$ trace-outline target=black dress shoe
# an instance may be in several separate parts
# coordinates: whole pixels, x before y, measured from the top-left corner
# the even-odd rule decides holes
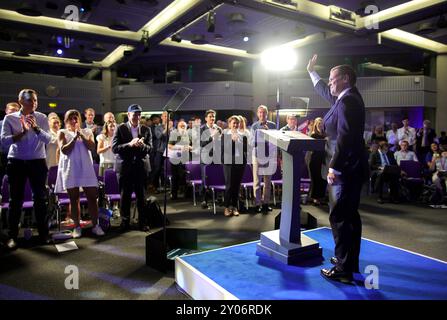
[[[258,206],[255,207],[255,213],[262,213],[263,212],[262,207],[258,205]]]
[[[12,238],[10,239],[6,242],[6,247],[10,250],[15,250],[19,247],[18,246],[17,242],[13,239]]]
[[[345,283],[349,283],[353,281],[353,276],[352,272],[346,272],[337,270],[335,266],[330,269],[321,269],[321,275],[327,279],[331,280],[338,281]]]
[[[379,204],[383,204],[384,202],[385,201],[381,198],[378,198],[377,201]]]
[[[208,209],[208,206],[206,201],[202,201],[201,204],[201,208],[204,209]]]
[[[338,261],[337,257],[331,257],[330,259],[330,263],[333,265],[337,265]]]
[[[262,207],[263,211],[265,212],[269,212],[273,211],[273,208],[266,204],[265,203]]]
[[[139,230],[145,232],[149,232],[150,230],[149,226],[144,225],[140,225],[139,228]]]

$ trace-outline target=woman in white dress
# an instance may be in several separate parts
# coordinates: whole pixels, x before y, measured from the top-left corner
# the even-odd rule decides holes
[[[73,109],[66,112],[64,117],[65,129],[59,131],[58,140],[61,153],[59,162],[57,179],[55,188],[56,192],[61,192],[66,191],[70,199],[70,204],[71,216],[74,221],[75,225],[73,232],[73,238],[78,238],[81,236],[80,217],[80,187],[82,187],[87,198],[89,211],[91,215],[93,227],[92,232],[97,236],[105,235],[98,222],[98,205],[97,201],[98,189],[98,181],[94,169],[91,151],[96,148],[92,131],[89,128],[81,129],[81,116],[79,111]]]
[[[115,121],[107,121],[103,127],[102,133],[97,136],[96,138],[98,142],[97,151],[97,155],[98,153],[100,158],[99,169],[99,175],[100,177],[104,176],[105,169],[114,168],[116,160],[116,156],[112,150],[112,141],[116,126]]]

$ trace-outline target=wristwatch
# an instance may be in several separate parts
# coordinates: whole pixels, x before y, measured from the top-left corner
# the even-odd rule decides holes
[[[35,134],[40,134],[41,130],[41,128],[37,126],[36,126],[32,129],[37,133]]]

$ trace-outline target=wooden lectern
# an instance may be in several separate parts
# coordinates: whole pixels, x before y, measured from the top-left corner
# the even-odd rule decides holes
[[[304,152],[324,150],[325,144],[325,140],[321,139],[314,139],[306,135],[296,131],[266,130],[260,130],[264,135],[265,140],[277,146],[282,152],[282,157],[283,183],[281,213],[280,229],[261,233],[260,241],[257,245],[257,251],[265,254],[287,264],[294,264],[306,259],[313,258],[322,257],[322,251],[318,242],[305,235],[301,235],[300,218],[300,192],[301,168],[304,164]]]

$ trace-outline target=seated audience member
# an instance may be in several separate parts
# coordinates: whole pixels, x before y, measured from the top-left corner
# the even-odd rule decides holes
[[[431,162],[435,154],[439,154],[440,153],[440,149],[437,143],[433,142],[430,146],[430,151],[428,152],[427,153],[423,159],[425,160],[424,163],[424,175],[426,183],[430,185],[432,182],[432,170],[430,170]]]
[[[58,138],[59,146],[61,153],[58,169],[55,191],[59,193],[66,191],[70,199],[70,203],[71,217],[74,221],[75,227],[72,234],[73,238],[79,238],[82,234],[82,230],[80,224],[80,188],[82,188],[87,198],[89,211],[93,226],[92,233],[98,236],[105,235],[98,222],[98,204],[97,200],[98,194],[98,181],[94,169],[91,151],[96,147],[91,129],[81,129],[81,116],[78,110],[73,109],[66,112],[64,117],[65,129],[59,131]]]
[[[239,216],[238,206],[240,186],[247,161],[247,136],[242,135],[239,130],[239,125],[241,121],[240,116],[233,115],[228,120],[229,127],[223,132],[221,141],[222,145],[222,160],[225,180],[224,211],[224,215],[227,217],[232,216]]]
[[[399,144],[401,149],[400,150],[395,152],[394,155],[396,161],[399,166],[401,164],[399,163],[403,160],[407,160],[418,161],[418,159],[416,155],[413,151],[410,151],[408,150],[409,146],[408,141],[404,140],[401,140]]]
[[[399,200],[399,185],[400,171],[398,167],[395,159],[392,152],[388,150],[388,141],[382,141],[379,143],[379,147],[378,151],[371,153],[369,163],[370,161],[371,176],[373,183],[375,180],[375,188],[378,192],[378,196],[377,203],[384,203],[383,196],[383,187],[385,182],[389,183],[391,200],[396,204]]]
[[[447,167],[447,151],[442,151],[442,154],[434,153],[430,166],[430,168],[434,173],[432,179],[433,182],[436,187],[436,204],[439,204],[443,202],[443,199],[446,194],[446,189]]]
[[[46,156],[47,154],[46,160],[48,168],[58,165],[59,161],[60,153],[58,141],[58,132],[61,127],[61,122],[57,114],[53,113],[49,115],[48,120],[51,138],[51,142],[47,144],[46,149]]]
[[[391,129],[387,131],[386,136],[389,146],[389,150],[392,152],[394,152],[398,150],[399,143],[398,136],[398,127],[397,123],[393,123],[395,122],[391,123]]]
[[[175,201],[178,197],[179,186],[185,187],[186,183],[186,172],[185,163],[189,161],[190,157],[191,148],[190,144],[191,144],[189,135],[187,129],[187,125],[185,121],[179,121],[177,125],[177,129],[173,130],[170,134],[168,145],[168,153],[169,161],[171,162],[172,180],[171,199]]]
[[[376,126],[373,133],[372,132],[371,141],[373,143],[379,144],[382,141],[387,141],[384,131],[382,126]]]
[[[446,133],[445,131],[441,131],[441,135],[438,139],[438,141],[440,146],[445,145],[447,145],[447,138]]]
[[[103,129],[101,134],[96,137],[98,144],[97,148],[97,152],[100,158],[99,169],[99,176],[103,177],[106,169],[113,169],[115,165],[116,161],[116,156],[112,150],[112,144],[114,132],[115,132],[116,124],[114,121],[109,121],[104,124]]]

